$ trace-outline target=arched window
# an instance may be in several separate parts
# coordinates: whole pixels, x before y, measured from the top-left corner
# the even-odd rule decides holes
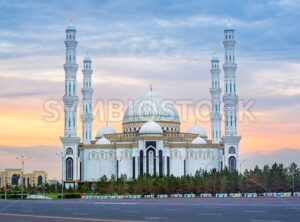
[[[159,176],[162,177],[163,175],[163,151],[161,150],[159,150]]]
[[[211,158],[211,152],[209,151],[207,151],[207,158]]]
[[[38,176],[38,186],[42,186],[43,182],[43,178],[40,174],[40,176]]]
[[[198,154],[199,158],[202,158],[203,157],[202,152],[203,151],[199,151]]]
[[[73,180],[73,159],[69,157],[69,158],[66,159],[66,179],[69,180]]]
[[[156,153],[155,149],[151,147],[152,148],[148,148],[146,152],[146,170],[147,174],[151,175],[155,175],[156,171]]]
[[[229,158],[229,171],[232,172],[236,170],[236,158],[232,156]]]
[[[140,163],[139,165],[141,165],[139,167],[140,175],[143,175],[143,161],[144,157],[143,150],[140,150],[140,155],[139,159]]]
[[[11,179],[11,185],[16,185],[17,187],[18,183],[18,175],[17,174],[13,174],[12,178]]]

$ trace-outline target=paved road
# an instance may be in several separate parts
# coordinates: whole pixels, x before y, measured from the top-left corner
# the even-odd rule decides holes
[[[175,199],[121,200],[28,200],[10,201],[0,200],[0,222],[33,222],[42,221],[55,222],[82,221],[143,221],[194,221],[217,222],[221,221],[234,222],[240,222],[244,221],[251,222],[300,222],[300,198],[281,199],[277,198],[272,199],[262,198],[256,199]]]

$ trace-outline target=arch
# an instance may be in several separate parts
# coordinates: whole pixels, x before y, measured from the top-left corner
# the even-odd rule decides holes
[[[147,149],[146,154],[146,168],[147,166],[146,170],[147,174],[154,175],[155,175],[156,171],[156,152],[154,148],[151,147]]]
[[[69,158],[66,159],[66,179],[69,180],[73,180],[73,159],[69,157]]]
[[[204,157],[203,156],[202,152],[203,153],[201,150],[198,152],[199,159],[200,158]]]
[[[43,178],[40,174],[40,176],[38,176],[38,186],[42,186],[43,182]]]
[[[143,150],[140,150],[140,154],[139,159],[140,162],[139,167],[140,175],[143,175],[143,164],[144,154]]]
[[[20,182],[18,180],[19,178],[17,174],[13,174],[11,180],[11,185],[14,186],[14,185],[18,186],[18,182]]]
[[[159,150],[159,176],[162,177],[163,175],[163,151],[161,150]]]
[[[207,158],[211,158],[212,157],[211,152],[212,151],[207,151]]]
[[[229,171],[232,172],[236,170],[236,158],[232,156],[230,157],[229,158],[229,162],[228,160],[229,167]]]
[[[96,153],[97,152],[93,151],[91,153],[91,159],[96,159]]]

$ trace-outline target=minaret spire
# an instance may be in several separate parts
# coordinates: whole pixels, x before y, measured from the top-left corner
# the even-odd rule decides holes
[[[225,146],[225,166],[228,166],[229,170],[233,171],[237,169],[239,153],[239,144],[240,138],[237,132],[237,119],[238,103],[238,99],[236,91],[236,72],[237,66],[235,62],[235,43],[236,45],[235,36],[235,31],[230,23],[230,27],[228,24],[224,31],[224,39],[223,43],[225,51],[224,52],[224,57],[225,61],[223,66],[224,74],[224,84],[225,90],[223,99],[224,103],[225,129],[225,134],[224,138]]]
[[[76,28],[71,22],[66,29],[66,37],[65,41],[66,51],[66,60],[64,65],[65,75],[65,95],[63,96],[64,108],[64,136],[60,138],[63,145],[63,177],[64,183],[68,183],[68,186],[75,186],[79,178],[78,167],[78,145],[80,140],[77,136],[77,105],[78,101],[77,92],[77,80],[76,78],[78,66],[76,62],[76,49],[77,45],[76,34]]]
[[[211,95],[211,127],[212,143],[219,143],[221,140],[221,119],[222,119],[220,111],[220,96],[221,92],[220,83],[220,75],[219,60],[215,55],[211,60],[211,70],[210,68],[211,76],[211,87],[210,91]]]
[[[83,84],[82,93],[83,97],[82,118],[82,140],[83,144],[89,144],[91,143],[92,133],[92,124],[93,120],[92,107],[92,97],[93,91],[92,84],[92,80],[91,76],[93,71],[91,68],[92,61],[87,51],[87,54],[83,61],[83,67],[84,67],[82,71],[83,75]]]

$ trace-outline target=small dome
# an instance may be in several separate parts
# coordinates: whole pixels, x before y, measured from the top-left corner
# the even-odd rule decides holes
[[[97,140],[96,144],[99,145],[107,145],[111,144],[111,142],[103,136],[101,139]]]
[[[91,62],[91,57],[88,55],[86,55],[83,61],[86,62]]]
[[[211,60],[212,61],[219,61],[219,58],[215,55],[214,55]]]
[[[139,132],[140,133],[151,133],[149,134],[163,133],[163,131],[160,125],[153,121],[148,121],[150,122],[145,123],[141,128]]]
[[[225,30],[233,30],[233,26],[231,21],[229,18],[226,23],[226,27]]]
[[[187,131],[187,133],[195,134],[199,134],[197,135],[203,138],[207,138],[207,134],[205,130],[201,127],[197,125],[194,125],[190,127]]]
[[[191,143],[194,144],[207,144],[207,143],[204,139],[199,136],[198,137],[194,139]]]
[[[71,31],[76,31],[76,29],[75,25],[71,22],[70,22],[67,27],[66,30]]]
[[[107,125],[103,127],[98,130],[96,135],[96,139],[102,138],[104,135],[108,134],[112,134],[116,133],[116,130],[111,127]]]

